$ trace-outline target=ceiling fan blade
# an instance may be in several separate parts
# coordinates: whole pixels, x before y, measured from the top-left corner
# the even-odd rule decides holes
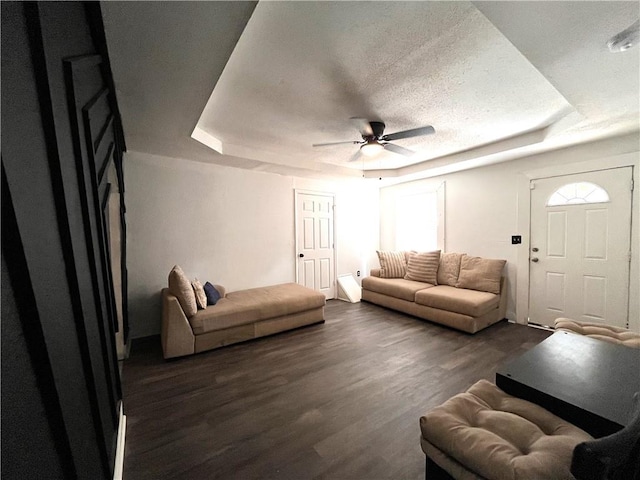
[[[319,147],[336,145],[347,144],[359,144],[363,142],[357,141],[342,141],[340,142],[333,142],[325,143],[313,144],[312,147]]]
[[[362,136],[372,136],[374,133],[370,123],[367,119],[358,117],[351,117],[350,119],[352,122],[358,129]]]
[[[362,158],[362,154],[360,149],[358,149],[358,151],[347,161],[350,162],[354,162]]]
[[[413,137],[426,135],[435,133],[435,129],[431,126],[422,127],[403,131],[402,131],[382,136],[381,140],[389,141]]]
[[[390,151],[394,153],[409,157],[413,155],[415,152],[409,149],[390,143],[385,143],[383,145],[385,149]]]

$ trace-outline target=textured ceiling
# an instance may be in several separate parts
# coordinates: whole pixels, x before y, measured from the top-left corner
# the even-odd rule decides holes
[[[639,130],[639,48],[612,55],[605,46],[608,39],[634,22],[640,13],[638,2],[454,2],[261,2],[257,4],[245,2],[106,2],[102,4],[112,65],[129,149],[292,175],[361,175],[363,169],[372,176],[411,173],[488,154],[505,154],[503,159]],[[358,145],[311,148],[312,143],[359,139],[359,133],[348,118],[357,116],[386,122],[386,133],[432,124],[437,132],[433,135],[394,142],[417,152],[410,158],[387,152],[368,160],[348,163]]]

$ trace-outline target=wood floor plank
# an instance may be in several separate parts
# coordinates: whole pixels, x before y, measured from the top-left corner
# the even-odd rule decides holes
[[[424,478],[424,456],[420,450],[418,418],[424,413],[482,378],[494,380],[496,368],[544,340],[550,333],[504,321],[472,336],[367,303],[352,304],[331,300],[326,306],[325,323],[172,361],[163,361],[158,337],[137,340],[123,370],[124,407],[128,419],[124,475],[128,480],[169,478],[208,479],[333,479]]]

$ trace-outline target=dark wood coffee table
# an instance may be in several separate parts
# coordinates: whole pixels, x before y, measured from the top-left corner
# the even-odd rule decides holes
[[[623,428],[631,420],[634,407],[633,395],[640,390],[640,349],[627,347],[560,330],[535,347],[498,370],[496,374],[496,385],[509,394],[535,403],[588,432],[596,438],[608,435]]]

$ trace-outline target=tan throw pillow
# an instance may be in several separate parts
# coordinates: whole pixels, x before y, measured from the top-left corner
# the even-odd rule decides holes
[[[501,276],[506,260],[490,259],[469,256],[465,254],[461,258],[460,270],[456,287],[488,292],[496,294],[500,294],[500,284]]]
[[[406,261],[404,252],[377,251],[380,265],[380,278],[404,278],[406,271]]]
[[[169,290],[178,300],[186,316],[191,317],[197,312],[197,308],[195,296],[193,288],[187,277],[179,265],[175,265],[171,271],[168,278],[168,286]]]
[[[437,276],[437,283],[440,285],[456,286],[458,279],[460,268],[461,259],[463,254],[459,253],[441,253],[439,266]]]
[[[405,259],[405,261],[408,265],[409,260],[411,256],[412,255],[418,253],[417,251],[413,250],[409,251],[404,251]]]
[[[195,296],[197,307],[200,309],[205,309],[207,306],[207,297],[203,286],[199,280],[196,277],[192,283],[192,286]]]
[[[410,280],[428,283],[435,285],[437,284],[437,277],[440,255],[440,250],[435,251],[411,254],[407,267],[407,272],[404,278]]]

